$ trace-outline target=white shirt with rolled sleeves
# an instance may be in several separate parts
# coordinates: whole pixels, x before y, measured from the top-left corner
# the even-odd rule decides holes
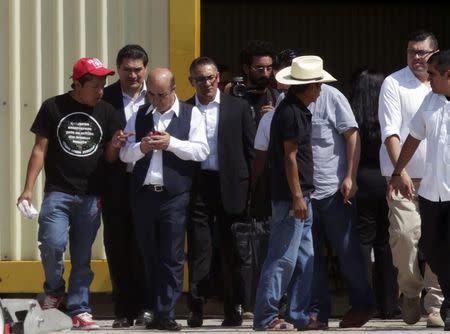
[[[353,128],[358,129],[358,125],[349,103],[345,96],[336,88],[326,84],[322,84],[320,94],[317,100],[309,105],[308,108],[311,112],[312,116],[311,141],[314,164],[314,185],[315,189],[310,198],[320,200],[332,196],[338,191],[347,173],[347,144],[343,133]]]
[[[207,158],[209,151],[206,135],[206,129],[203,117],[197,107],[193,107],[190,124],[189,140],[180,140],[170,135],[170,141],[167,150],[173,153],[182,160],[203,161]],[[144,184],[164,185],[163,171],[162,150],[154,150],[147,173]],[[158,131],[165,131],[169,124],[174,114],[179,115],[180,105],[178,98],[176,98],[174,103],[170,109],[162,114],[150,106],[146,113],[153,113],[154,128]],[[136,142],[134,137],[130,137],[125,145],[120,151],[120,159],[127,163],[135,162],[146,155],[140,150],[140,142]],[[135,125],[137,113],[134,113],[127,123],[124,131],[127,133],[135,133]]]
[[[431,91],[430,86],[418,80],[408,66],[386,77],[380,90],[378,115],[380,124],[382,143],[380,150],[380,168],[383,176],[391,176],[394,168],[384,144],[385,139],[393,135],[397,135],[400,140],[400,146],[404,143],[409,133],[409,125],[410,121],[417,111],[426,95]],[[406,168],[408,175],[412,178],[422,178],[425,166],[426,141],[423,141],[420,145]]]
[[[420,108],[410,122],[410,135],[419,140],[427,139],[427,147],[425,163],[425,169],[420,186],[418,190],[419,195],[433,202],[446,201],[450,201],[450,103],[445,96],[429,93],[424,100]]]

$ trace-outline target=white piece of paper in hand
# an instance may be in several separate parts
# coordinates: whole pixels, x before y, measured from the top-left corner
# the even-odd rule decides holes
[[[22,200],[21,202],[17,204],[17,206],[23,217],[31,220],[37,218],[38,214],[38,211],[34,208],[35,207],[26,200]]]

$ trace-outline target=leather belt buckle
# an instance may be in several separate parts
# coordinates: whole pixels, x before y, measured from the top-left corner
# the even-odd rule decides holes
[[[152,185],[152,190],[155,192],[163,192],[164,190],[164,186],[160,185]]]

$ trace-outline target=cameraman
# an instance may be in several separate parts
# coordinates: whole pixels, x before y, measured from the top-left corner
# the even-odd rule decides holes
[[[244,74],[244,83],[246,87],[246,92],[243,97],[250,105],[252,109],[252,116],[257,126],[261,118],[264,113],[274,110],[274,106],[279,94],[277,90],[271,87],[271,83],[273,72],[273,63],[275,59],[275,54],[272,46],[270,42],[261,40],[251,40],[241,52],[240,58],[242,70]],[[226,90],[233,95],[232,85],[230,85],[230,89]]]

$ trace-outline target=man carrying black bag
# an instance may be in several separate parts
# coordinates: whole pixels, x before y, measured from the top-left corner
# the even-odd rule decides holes
[[[232,244],[231,225],[244,219],[248,197],[251,162],[254,154],[253,145],[255,128],[249,104],[244,100],[221,93],[218,88],[220,77],[215,61],[206,57],[201,57],[194,60],[190,67],[190,81],[197,93],[188,102],[198,107],[204,117],[207,130],[207,138],[210,149],[209,157],[201,164],[201,168],[194,177],[192,192],[190,219],[187,227],[188,237],[189,285],[189,309],[188,326],[199,327],[203,325],[203,308],[206,298],[201,284],[207,280],[211,267],[212,245],[212,235],[210,225],[211,217],[215,216],[219,237],[224,285],[224,320],[221,326],[240,326],[242,322],[242,313],[240,305],[242,301],[242,285],[239,278],[239,270]]]

